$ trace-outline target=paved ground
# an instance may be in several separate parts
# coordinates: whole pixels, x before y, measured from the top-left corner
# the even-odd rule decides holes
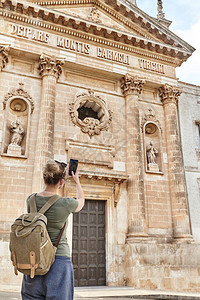
[[[157,291],[143,290],[136,290],[130,287],[86,287],[82,288],[75,288],[75,296],[74,300],[111,300],[116,299],[125,300],[129,299],[142,300],[164,300],[168,299],[173,300],[200,300],[200,294],[194,293],[177,293]],[[0,300],[21,300],[20,293],[15,291],[10,291],[0,291]]]
[[[15,293],[11,292],[11,293],[4,292],[0,292],[0,300],[21,300],[21,298],[19,294],[20,293]]]

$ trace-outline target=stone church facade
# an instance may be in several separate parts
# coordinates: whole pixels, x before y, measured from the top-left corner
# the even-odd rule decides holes
[[[28,194],[42,190],[42,167],[49,158],[65,161],[74,158],[79,160],[79,170],[87,204],[82,212],[71,217],[68,229],[68,237],[71,247],[75,273],[75,282],[77,286],[93,285],[130,286],[137,288],[182,291],[199,291],[200,281],[199,221],[197,215],[200,210],[199,199],[199,131],[200,117],[198,113],[200,88],[178,82],[175,71],[195,50],[169,30],[170,21],[166,20],[160,5],[157,19],[151,17],[139,9],[134,1],[116,0],[33,1],[29,2],[8,0],[0,0],[0,100],[1,148],[0,165],[1,179],[0,183],[1,199],[0,238],[1,260],[0,268],[1,286],[18,285],[22,276],[15,277],[9,258],[8,246],[10,226],[14,219],[26,210],[25,201]],[[76,196],[74,183],[69,180],[61,192],[65,196]],[[188,144],[189,139],[192,144],[191,149]]]

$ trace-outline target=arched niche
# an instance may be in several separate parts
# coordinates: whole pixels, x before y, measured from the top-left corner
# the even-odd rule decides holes
[[[30,125],[30,116],[34,109],[34,104],[30,95],[23,89],[23,85],[24,84],[20,83],[18,88],[9,93],[5,96],[3,104],[4,114],[3,134],[2,147],[2,155],[20,157],[27,157],[28,144]]]
[[[142,126],[143,138],[144,156],[145,166],[146,172],[153,173],[158,173],[163,174],[162,154],[161,135],[161,131],[160,122],[156,119],[155,115],[151,109],[149,109],[148,114],[147,113],[143,119]]]

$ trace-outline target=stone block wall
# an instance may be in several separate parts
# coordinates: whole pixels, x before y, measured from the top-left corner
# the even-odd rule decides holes
[[[188,196],[188,203],[190,211],[191,224],[193,236],[195,241],[199,243],[200,241],[200,233],[199,229],[200,225],[200,187],[199,183],[200,177],[200,143],[200,135],[199,131],[198,124],[200,124],[200,87],[183,83],[179,83],[183,90],[179,103],[180,128],[182,144],[183,156]]]
[[[79,168],[82,172],[81,179],[87,199],[106,200],[106,263],[107,285],[118,286],[125,285],[148,289],[159,289],[179,291],[199,291],[200,268],[199,264],[200,252],[199,245],[192,242],[187,205],[178,121],[177,102],[181,92],[176,86],[174,67],[165,65],[167,72],[165,77],[158,73],[131,65],[127,67],[102,58],[95,57],[95,43],[91,43],[91,56],[62,50],[19,37],[15,37],[17,49],[11,49],[8,62],[0,73],[0,112],[1,136],[4,137],[5,109],[4,104],[5,96],[17,89],[20,84],[31,99],[30,128],[25,134],[29,137],[26,155],[6,155],[3,151],[0,160],[1,175],[0,188],[0,248],[2,255],[0,259],[0,285],[6,285],[11,281],[13,285],[19,285],[21,276],[15,278],[9,257],[9,228],[15,218],[26,211],[25,199],[32,192],[42,189],[42,165],[50,158],[60,158],[68,161],[71,157],[80,159]],[[83,99],[86,95],[90,101],[97,100],[105,109],[108,119],[105,127],[93,135],[94,131],[93,123],[86,133],[75,118],[73,108],[79,99]],[[191,199],[194,195],[189,197],[193,228],[197,238],[200,225],[198,218],[199,206],[197,198]],[[155,140],[157,151],[155,160],[147,161],[147,145],[151,137]],[[75,196],[75,186],[68,181],[62,195]],[[198,171],[199,162],[193,159],[190,172]],[[155,130],[147,140],[148,133],[145,126],[150,124]],[[188,94],[182,98],[185,102],[181,111],[184,114],[188,104]],[[136,64],[140,56],[130,54],[131,61]],[[71,218],[68,233],[72,241],[72,220]],[[48,52],[56,56],[39,55],[40,51]],[[192,151],[184,157],[187,167],[188,157]],[[181,243],[174,243],[174,238],[180,239]],[[61,55],[65,55],[65,63],[60,59]],[[182,126],[185,120],[180,116]],[[2,137],[0,144],[5,143]],[[184,139],[184,146],[188,143]],[[191,182],[191,175],[187,183]],[[149,77],[145,82],[144,77]]]
[[[184,243],[176,244],[168,244],[136,243],[134,244],[125,246],[126,255],[125,272],[127,286],[132,286],[136,288],[146,289],[174,291],[181,292],[200,292],[200,244],[188,244]]]

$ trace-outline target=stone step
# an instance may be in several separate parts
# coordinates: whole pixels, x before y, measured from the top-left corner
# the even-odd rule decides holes
[[[87,287],[75,288],[75,293],[74,300],[111,300],[115,299],[124,300],[130,299],[139,300],[194,300],[200,300],[200,293],[183,293],[169,292],[159,291],[141,290],[137,290],[133,288],[129,287],[108,287]],[[19,289],[13,292],[5,291],[0,291],[0,300],[21,300]]]
[[[79,287],[75,288],[75,295],[74,299],[77,300],[110,300],[117,299],[124,300],[122,299],[149,300],[163,300],[167,299],[174,300],[200,300],[200,294],[196,293],[187,293],[185,292],[181,293],[160,291],[144,290],[137,290],[131,287],[109,287],[105,286],[103,287]]]

